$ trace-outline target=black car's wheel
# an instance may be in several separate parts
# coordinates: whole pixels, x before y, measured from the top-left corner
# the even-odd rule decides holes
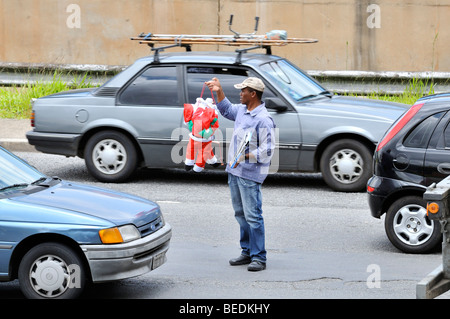
[[[18,275],[21,290],[25,297],[32,299],[66,299],[79,297],[85,285],[86,279],[85,280],[86,272],[82,260],[72,249],[65,245],[50,242],[37,245],[27,252],[22,259],[19,266]]]
[[[88,170],[97,180],[104,182],[122,182],[126,180],[133,174],[137,167],[137,152],[131,140],[125,135],[119,132],[113,131],[102,131],[92,136],[87,143],[85,147],[85,162]]]
[[[331,143],[325,150],[322,155],[320,162],[320,168],[325,182],[333,189],[337,191],[352,192],[357,192],[365,190],[366,184],[372,173],[372,156],[371,152],[365,145],[358,141],[350,139],[343,139]]]
[[[385,230],[389,239],[394,246],[403,251],[409,253],[427,253],[434,249],[437,245],[441,243],[441,239],[440,224],[429,219],[426,214],[426,201],[422,198],[418,196],[406,196],[395,201],[389,208],[386,214],[385,223]]]

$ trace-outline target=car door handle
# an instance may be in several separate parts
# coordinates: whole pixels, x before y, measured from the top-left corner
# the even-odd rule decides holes
[[[445,175],[449,175],[450,173],[450,163],[442,163],[437,166],[437,168],[438,172]]]

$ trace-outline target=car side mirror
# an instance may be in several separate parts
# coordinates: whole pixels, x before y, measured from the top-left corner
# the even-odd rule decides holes
[[[274,97],[270,97],[265,99],[265,104],[266,108],[273,110],[274,110],[277,112],[283,112],[287,110],[288,108],[288,107],[280,98]]]

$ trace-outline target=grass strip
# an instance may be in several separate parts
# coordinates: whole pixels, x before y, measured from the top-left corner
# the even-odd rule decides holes
[[[56,70],[53,75],[52,81],[38,81],[33,84],[29,82],[23,86],[0,87],[0,118],[23,119],[28,119],[31,114],[31,99],[38,98],[57,93],[74,89],[89,88],[96,86],[90,84],[90,79],[86,74],[73,76],[73,80],[68,83],[62,79],[62,74]]]
[[[41,81],[34,84],[28,83],[24,86],[4,87],[0,87],[0,118],[27,119],[31,116],[31,99],[37,98],[73,89],[89,88],[96,87],[90,83],[90,79],[86,74],[82,76],[74,76],[70,84],[62,79],[61,72],[56,71],[53,75],[53,80],[48,82]],[[385,93],[375,92],[361,96],[363,97],[391,102],[396,102],[411,105],[420,98],[426,95],[434,94],[434,90],[433,83],[419,79],[411,79],[404,92],[399,95],[390,95]],[[358,96],[354,94],[343,94],[347,96]]]

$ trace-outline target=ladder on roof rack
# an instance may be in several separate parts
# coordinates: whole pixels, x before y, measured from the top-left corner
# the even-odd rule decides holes
[[[285,31],[279,30],[274,30],[263,35],[256,35],[259,19],[259,17],[255,17],[256,23],[254,32],[247,34],[240,34],[231,29],[233,15],[231,15],[229,22],[229,30],[235,34],[233,35],[184,35],[164,34],[142,33],[136,37],[132,37],[131,40],[138,40],[140,44],[146,44],[150,46],[155,53],[155,62],[159,63],[159,52],[165,49],[175,47],[185,47],[187,51],[191,51],[191,45],[197,44],[208,45],[246,46],[254,45],[252,47],[235,50],[238,54],[237,63],[240,63],[241,55],[250,50],[261,48],[266,49],[267,54],[271,54],[271,46],[284,46],[290,44],[296,44],[315,43],[319,40],[310,38],[288,38]],[[166,44],[166,46],[154,47],[155,44]]]
[[[178,45],[207,44],[213,44],[235,46],[247,45],[254,44],[262,46],[283,46],[288,44],[303,43],[315,43],[319,41],[317,39],[301,38],[272,39],[268,39],[265,35],[261,36],[243,37],[238,37],[223,35],[181,35],[159,34],[154,34],[150,33],[148,34],[141,34],[137,37],[130,38],[133,40],[139,40],[141,44],[147,44],[170,43]]]

